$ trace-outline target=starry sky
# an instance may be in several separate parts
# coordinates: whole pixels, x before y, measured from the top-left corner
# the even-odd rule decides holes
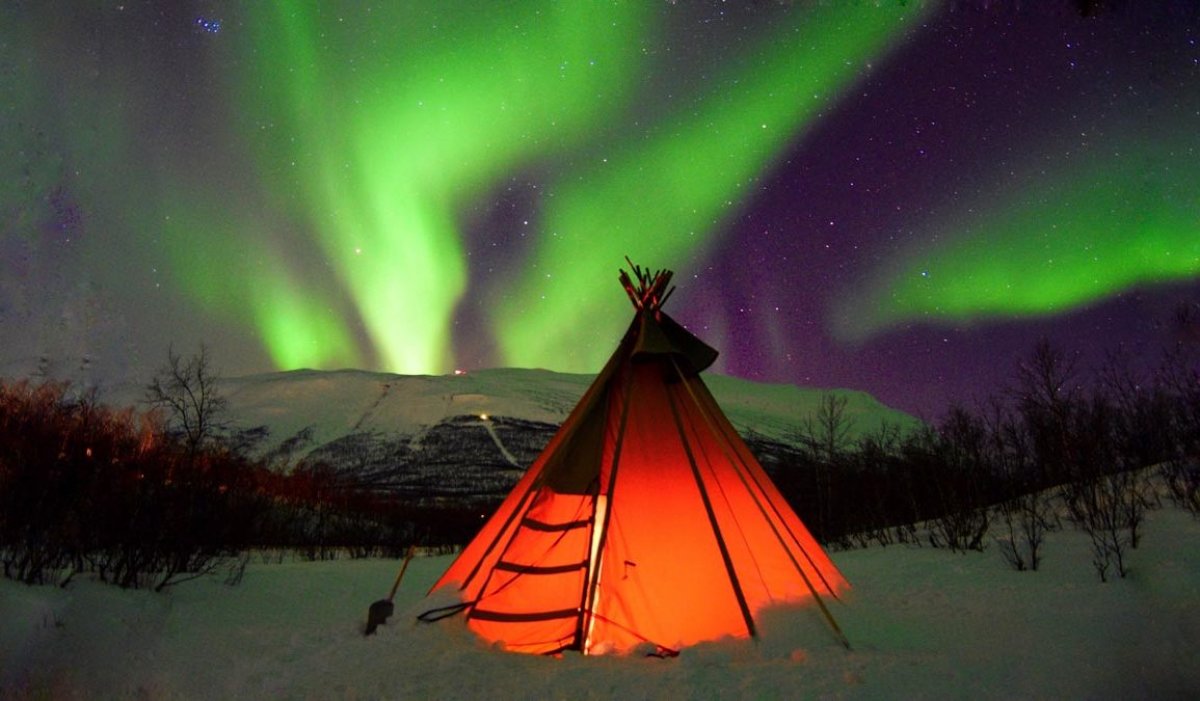
[[[1151,363],[1172,340],[1171,313],[1200,293],[1200,10],[1191,0],[774,2],[286,2],[13,0],[0,7],[0,373],[81,374],[98,385],[146,379],[173,348],[186,351],[204,342],[224,375],[309,367],[432,373],[502,365],[594,373],[608,357],[632,314],[615,278],[627,255],[644,267],[675,269],[678,288],[666,311],[722,352],[716,371],[757,380],[863,390],[926,419],[1001,390],[1017,362],[1042,337],[1094,364],[1115,349]]]

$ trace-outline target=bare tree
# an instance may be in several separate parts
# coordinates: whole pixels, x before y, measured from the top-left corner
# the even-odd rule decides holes
[[[1162,390],[1169,407],[1169,428],[1172,445],[1172,457],[1163,463],[1162,472],[1174,501],[1194,515],[1200,516],[1200,302],[1182,303],[1176,310],[1173,326],[1175,337],[1174,347],[1170,348],[1157,375],[1157,386]]]
[[[228,427],[224,420],[228,402],[218,389],[219,376],[212,367],[207,348],[202,344],[195,355],[184,358],[169,348],[167,364],[160,368],[146,389],[145,400],[147,404],[165,411],[168,430],[179,433],[189,454],[193,456],[206,444],[221,436]]]
[[[933,492],[937,495],[938,515],[930,521],[929,542],[934,547],[947,547],[954,551],[983,550],[990,524],[990,513],[986,497],[990,473],[986,429],[983,420],[958,406],[951,408],[938,430],[930,436],[930,463]]]
[[[847,397],[830,392],[822,393],[815,415],[805,420],[799,436],[802,442],[818,460],[831,464],[835,463],[846,449],[850,447],[849,435],[853,428],[854,420],[846,415]]]
[[[833,487],[834,471],[840,469],[844,460],[846,451],[850,446],[849,436],[853,426],[853,419],[846,415],[847,397],[827,392],[822,395],[814,415],[804,421],[797,437],[813,462],[817,511],[816,516],[818,532],[828,535],[832,524],[831,504],[833,499]]]
[[[1005,499],[998,504],[996,510],[1000,518],[1001,535],[995,537],[1002,556],[1017,571],[1038,570],[1042,561],[1042,547],[1047,532],[1056,528],[1057,523],[1051,503],[1034,479],[1035,471],[1031,466],[1033,459],[1029,436],[1020,420],[1011,413],[999,400],[993,399],[987,407],[985,417],[991,458],[1005,488]]]
[[[1023,418],[1030,437],[1036,465],[1039,471],[1038,480],[1041,486],[1077,479],[1080,465],[1071,433],[1071,426],[1080,403],[1081,394],[1077,374],[1077,357],[1066,354],[1043,338],[1036,345],[1029,358],[1018,365],[1017,408]]]

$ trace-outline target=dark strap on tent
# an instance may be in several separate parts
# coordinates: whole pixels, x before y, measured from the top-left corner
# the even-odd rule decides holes
[[[507,623],[532,622],[569,618],[573,618],[579,615],[578,609],[566,609],[550,611],[517,613],[483,610],[476,608],[470,614],[470,618],[485,621]]]
[[[432,623],[457,614],[472,606],[476,602],[464,602],[447,606],[431,609],[420,614],[416,617],[419,621],[427,623]]]
[[[589,526],[592,522],[591,519],[585,519],[560,523],[549,523],[540,521],[526,517],[521,523],[522,527],[537,531],[548,532],[568,531]]]
[[[561,574],[580,570],[586,568],[588,564],[586,561],[561,565],[544,566],[534,565],[526,565],[518,563],[501,561],[494,564],[494,569],[504,571],[522,574],[543,575]]]

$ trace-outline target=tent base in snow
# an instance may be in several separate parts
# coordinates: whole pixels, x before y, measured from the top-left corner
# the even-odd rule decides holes
[[[669,654],[687,645],[728,636],[756,636],[755,614],[768,605],[807,602],[819,607],[835,634],[845,642],[823,600],[849,588],[846,581],[783,498],[715,402],[699,375],[718,354],[660,310],[669,293],[670,270],[651,274],[633,266],[635,280],[622,270],[620,279],[637,312],[613,356],[536,461],[482,529],[432,588],[457,588],[469,629],[510,651],[544,654],[576,649],[586,654],[629,651],[644,646]]]

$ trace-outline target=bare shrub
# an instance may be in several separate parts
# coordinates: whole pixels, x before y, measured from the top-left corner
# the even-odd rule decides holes
[[[1038,571],[1042,560],[1042,547],[1047,532],[1056,528],[1056,518],[1049,500],[1041,492],[1031,492],[1013,498],[1001,503],[997,509],[1003,529],[1003,535],[995,539],[1004,560],[1017,571]]]
[[[1128,571],[1126,563],[1127,550],[1131,547],[1131,538],[1125,524],[1121,502],[1126,493],[1125,474],[1100,475],[1092,480],[1072,485],[1076,508],[1071,516],[1078,527],[1088,534],[1091,542],[1094,567],[1101,581],[1106,583],[1111,572],[1124,579]]]
[[[1195,517],[1200,518],[1200,464],[1182,460],[1174,460],[1164,463],[1161,467],[1161,474],[1167,486],[1167,491],[1173,503],[1189,512]]]
[[[827,392],[822,395],[815,414],[804,421],[796,437],[806,453],[814,478],[815,529],[820,533],[829,534],[837,530],[834,524],[835,517],[831,509],[833,501],[833,485],[844,462],[845,453],[850,446],[849,437],[854,422],[846,414],[847,397]]]
[[[7,577],[30,583],[57,581],[64,585],[80,572],[93,572],[99,579],[125,587],[163,587],[214,571],[227,557],[249,544],[266,501],[257,488],[257,468],[238,457],[216,449],[193,453],[169,436],[154,416],[114,410],[97,404],[92,394],[71,395],[66,385],[0,385],[0,562]]]
[[[986,546],[986,537],[990,524],[990,510],[987,505],[986,490],[989,474],[986,427],[980,418],[960,407],[953,407],[943,421],[933,445],[933,486],[938,495],[941,507],[939,515],[932,519],[929,525],[929,542],[934,547],[946,547],[954,551],[983,550]]]

